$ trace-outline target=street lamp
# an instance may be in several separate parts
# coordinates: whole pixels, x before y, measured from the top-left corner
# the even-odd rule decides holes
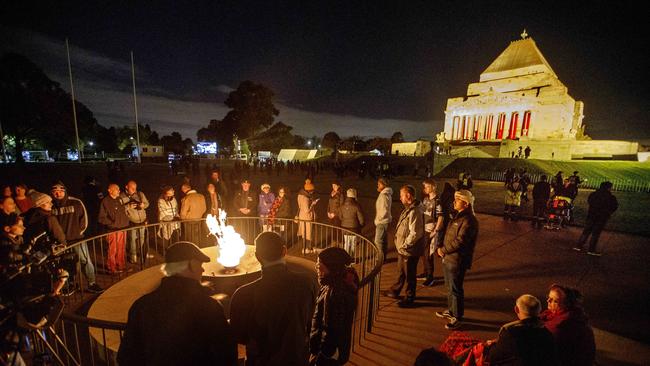
[[[89,141],[89,146],[92,146],[90,147],[94,146],[94,142],[93,141]]]
[[[309,140],[308,139],[307,144],[310,148],[312,143],[312,142],[313,141]]]

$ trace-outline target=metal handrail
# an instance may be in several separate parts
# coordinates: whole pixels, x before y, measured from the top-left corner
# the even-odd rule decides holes
[[[343,246],[343,238],[347,235],[355,236],[356,241],[353,258],[360,276],[359,303],[355,318],[355,325],[353,329],[353,351],[371,331],[379,303],[379,280],[384,257],[382,250],[365,237],[352,231],[329,224],[306,220],[275,218],[273,224],[292,229],[290,233],[285,232],[285,240],[291,239],[295,246],[297,234],[296,228],[302,225],[305,229],[309,226],[312,245],[317,248],[324,248],[332,245]],[[73,328],[74,335],[71,340],[63,339],[70,342],[68,346],[72,349],[77,348],[77,359],[85,358],[87,363],[95,364],[96,358],[104,363],[111,364],[111,352],[106,347],[104,338],[103,350],[97,350],[98,344],[93,342],[87,331],[91,328],[101,329],[102,337],[106,338],[106,331],[117,331],[121,336],[126,327],[126,323],[97,319],[64,311],[58,326],[65,336],[67,328]],[[104,242],[112,232],[108,232],[67,245],[66,250],[87,244],[93,261],[97,267],[99,258],[104,263]],[[228,217],[228,223],[240,227],[242,236],[252,237],[251,233],[256,234],[265,220],[257,217]],[[115,231],[127,231],[144,230],[148,233],[154,232],[154,250],[164,255],[165,245],[159,249],[157,231],[161,226],[173,222],[158,222]],[[146,258],[145,254],[141,252],[139,259],[139,271],[160,263],[152,264]],[[184,224],[203,223],[205,219],[173,221],[184,229]],[[305,258],[304,251],[307,243],[304,235],[298,242],[301,255]],[[79,265],[76,275],[79,281],[83,281],[82,272]],[[90,349],[91,355],[83,355],[82,349]],[[151,237],[144,244],[151,250]],[[204,241],[206,237],[198,237]],[[79,333],[84,333],[81,339]]]

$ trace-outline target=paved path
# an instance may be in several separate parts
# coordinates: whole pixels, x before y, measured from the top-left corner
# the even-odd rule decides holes
[[[533,229],[527,221],[513,223],[503,221],[501,217],[479,214],[480,232],[473,265],[465,279],[466,317],[461,329],[481,339],[495,338],[501,325],[514,320],[514,301],[522,293],[531,293],[543,301],[546,297],[548,286],[555,282],[577,287],[584,293],[585,305],[596,334],[599,365],[641,365],[650,363],[650,314],[647,310],[650,304],[648,254],[650,241],[646,238],[604,231],[600,239],[604,257],[596,258],[571,250],[580,233],[580,228],[568,228],[558,232]],[[451,331],[444,329],[444,320],[435,317],[433,312],[446,307],[446,294],[442,285],[427,288],[419,285],[417,291],[418,308],[402,309],[396,306],[396,300],[382,297],[380,301],[380,309],[374,329],[356,350],[351,362],[358,365],[411,365],[421,349],[440,345]],[[382,289],[387,289],[396,277],[396,264],[392,259],[382,270]],[[437,261],[435,275],[442,279],[441,267]],[[392,252],[388,258],[395,258]]]

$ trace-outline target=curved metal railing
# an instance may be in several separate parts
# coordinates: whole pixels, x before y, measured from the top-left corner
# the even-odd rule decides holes
[[[271,224],[256,217],[228,217],[227,223],[234,226],[236,230],[248,244],[252,244],[255,237],[264,230],[272,230],[277,232],[283,237],[289,249],[289,255],[299,256],[315,260],[315,255],[306,250],[314,247],[316,251],[332,246],[344,247],[354,258],[353,265],[359,274],[361,283],[358,303],[353,330],[353,352],[365,336],[372,331],[373,322],[379,305],[379,292],[381,268],[384,259],[381,249],[376,247],[374,243],[361,235],[342,228],[322,223],[290,219],[277,219]],[[87,291],[88,277],[84,272],[89,271],[96,277],[96,282],[103,287],[108,287],[134,273],[163,263],[166,249],[173,242],[180,239],[191,241],[202,247],[216,244],[215,239],[209,236],[203,219],[178,221],[172,223],[179,228],[173,238],[163,234],[170,223],[159,223],[127,228],[121,231],[126,232],[126,257],[133,262],[127,265],[132,270],[120,273],[107,273],[107,237],[112,233],[106,233],[71,244],[66,249],[75,251],[83,257],[86,252],[93,266],[78,265],[72,282],[80,287],[77,293],[65,298],[67,303],[87,304],[93,295]],[[107,344],[107,333],[118,332],[121,339],[126,323],[90,318],[70,311],[64,313],[52,329],[62,340],[61,350],[55,347],[56,351],[65,354],[66,364],[96,365],[115,365],[115,345]],[[133,252],[130,246],[130,237],[140,235],[144,238],[141,246],[135,245],[135,257],[131,258]]]

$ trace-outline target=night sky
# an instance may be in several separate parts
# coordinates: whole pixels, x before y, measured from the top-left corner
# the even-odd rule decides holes
[[[649,121],[648,41],[645,12],[628,2],[505,1],[421,2],[397,2],[394,7],[353,2],[320,4],[255,2],[238,1],[232,4],[205,2],[123,2],[95,1],[76,3],[14,1],[4,5],[0,17],[0,52],[15,51],[27,56],[69,91],[64,39],[69,38],[77,99],[89,106],[100,123],[109,127],[133,122],[129,51],[135,53],[140,123],[147,123],[164,135],[174,130],[194,139],[196,130],[212,119],[222,119],[228,109],[222,104],[229,92],[245,79],[265,84],[275,92],[281,121],[295,127],[295,132],[310,137],[335,129],[340,135],[387,136],[401,130],[407,138],[431,137],[442,129],[447,98],[465,95],[467,84],[478,81],[480,74],[525,28],[573,98],[584,101],[586,133],[595,138],[650,139]]]

